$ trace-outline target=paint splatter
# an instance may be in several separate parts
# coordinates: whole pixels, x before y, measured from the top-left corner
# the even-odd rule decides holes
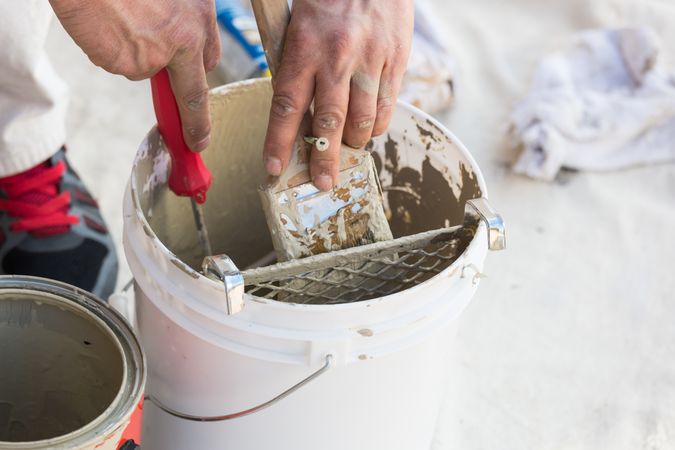
[[[434,167],[428,154],[422,164],[421,172],[410,167],[400,167],[399,144],[390,137],[385,144],[385,160],[383,164],[379,157],[375,161],[379,174],[384,170],[389,173],[392,181],[390,185],[383,186],[391,214],[390,223],[393,234],[397,237],[418,233],[432,229],[455,225],[462,223],[466,200],[482,196],[475,174],[459,161],[461,179],[449,184],[448,176]],[[460,186],[459,197],[453,191],[453,184]]]

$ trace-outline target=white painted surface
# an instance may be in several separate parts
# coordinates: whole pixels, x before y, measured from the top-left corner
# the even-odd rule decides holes
[[[455,108],[441,118],[475,155],[487,179],[492,204],[506,217],[509,233],[509,251],[489,256],[482,286],[461,320],[453,374],[433,450],[488,450],[557,449],[666,450],[675,448],[675,328],[672,324],[675,313],[673,268],[675,215],[675,167],[671,165],[641,168],[607,174],[582,174],[570,177],[566,183],[544,184],[511,175],[504,165],[514,157],[503,141],[509,105],[525,93],[537,59],[572,32],[591,27],[637,24],[652,25],[665,43],[664,58],[675,67],[675,5],[669,0],[514,0],[509,2],[446,0],[433,0],[446,30],[445,39],[458,60],[460,70]],[[123,186],[139,143],[153,121],[148,83],[135,83],[95,70],[60,30],[55,27],[50,48],[58,69],[70,84],[74,94],[69,125],[71,154],[82,175],[99,197],[111,228],[121,244]],[[119,281],[126,282],[130,274],[125,267]]]

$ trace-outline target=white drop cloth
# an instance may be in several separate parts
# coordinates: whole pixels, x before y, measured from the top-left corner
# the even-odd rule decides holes
[[[627,28],[615,30],[596,30],[580,33],[569,47],[545,57],[536,70],[533,86],[525,98],[517,104],[511,115],[514,136],[524,148],[514,167],[514,172],[545,180],[553,180],[562,167],[583,170],[613,170],[641,164],[675,161],[675,68],[671,71],[657,67],[659,48],[656,36],[649,28]]]

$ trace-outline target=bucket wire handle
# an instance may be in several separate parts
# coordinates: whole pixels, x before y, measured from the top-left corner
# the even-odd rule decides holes
[[[153,403],[163,411],[175,417],[186,420],[198,422],[216,422],[229,420],[249,415],[267,408],[277,403],[310,382],[314,380],[323,374],[331,368],[333,359],[333,354],[328,354],[325,358],[325,362],[323,366],[316,371],[270,400],[246,410],[234,413],[216,416],[197,416],[180,412],[165,405],[158,399],[151,395],[146,395],[144,399]]]

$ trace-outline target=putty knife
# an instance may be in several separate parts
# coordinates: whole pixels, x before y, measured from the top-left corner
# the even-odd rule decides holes
[[[169,188],[178,196],[190,197],[199,239],[205,256],[213,255],[201,207],[206,200],[206,194],[212,182],[212,175],[203,162],[200,154],[191,151],[185,142],[178,107],[172,90],[167,69],[163,69],[151,78],[151,86],[154,108],[157,120],[158,128],[171,157],[171,167],[168,182]]]
[[[309,172],[309,156],[312,146],[320,147],[330,145],[324,138],[311,136],[311,117],[307,113],[300,128],[289,165],[281,176],[272,178],[260,188],[260,195],[278,260],[284,261],[380,241],[393,239],[384,211],[381,190],[372,157],[367,151],[342,145],[340,170],[336,186],[332,191],[322,192],[312,184]],[[275,76],[280,65],[290,13],[286,0],[251,0],[271,74]]]

